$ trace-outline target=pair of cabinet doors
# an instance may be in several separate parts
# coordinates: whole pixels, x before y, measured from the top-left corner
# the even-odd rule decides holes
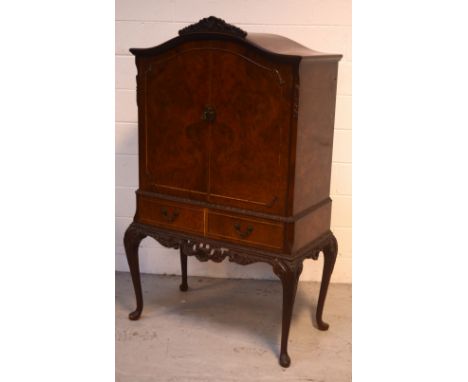
[[[195,41],[176,46],[155,55],[137,58],[138,75],[137,80],[138,86],[140,161],[140,189],[208,202],[274,214],[285,214],[289,166],[290,127],[292,122],[293,74],[290,64],[273,61],[255,51],[234,42],[222,41]]]

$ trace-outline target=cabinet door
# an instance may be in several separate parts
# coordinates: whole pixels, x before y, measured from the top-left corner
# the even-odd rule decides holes
[[[262,212],[281,214],[285,212],[289,135],[289,129],[291,118],[291,90],[289,74],[284,67],[277,66],[234,45],[213,50],[213,77],[212,81],[213,95],[212,103],[216,111],[216,118],[211,128],[211,144],[209,201]]]
[[[140,185],[152,191],[181,196],[206,199],[208,179],[208,123],[201,119],[203,109],[209,97],[209,51],[193,47],[189,45],[148,60],[142,67],[143,81],[139,82],[140,158]]]

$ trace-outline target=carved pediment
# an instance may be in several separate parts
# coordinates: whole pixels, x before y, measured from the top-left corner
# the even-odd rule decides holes
[[[182,29],[178,32],[180,36],[188,34],[197,33],[219,33],[231,35],[242,38],[244,38],[247,36],[247,32],[233,25],[227,23],[223,20],[213,16],[209,16],[211,17],[204,18],[194,24],[192,24]]]

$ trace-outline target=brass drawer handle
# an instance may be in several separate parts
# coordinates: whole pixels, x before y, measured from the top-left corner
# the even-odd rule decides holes
[[[216,116],[216,112],[214,108],[210,106],[206,106],[203,111],[202,114],[201,119],[208,122],[212,122],[215,120]]]
[[[241,227],[240,223],[237,223],[233,225],[238,235],[242,238],[246,238],[251,235],[254,229],[252,225],[248,225],[246,230],[245,231],[241,231]]]
[[[173,222],[176,220],[180,213],[178,209],[174,209],[173,213],[171,214],[169,214],[168,210],[166,207],[162,207],[161,210],[161,214],[165,220],[172,223]]]

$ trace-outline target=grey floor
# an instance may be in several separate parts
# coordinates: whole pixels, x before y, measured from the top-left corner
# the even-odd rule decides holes
[[[351,381],[351,284],[331,284],[324,312],[324,320],[330,324],[330,329],[324,333],[316,329],[312,317],[318,295],[319,283],[301,282],[298,289],[290,334],[289,353],[292,361],[290,368],[284,369],[278,364],[281,324],[281,286],[280,281],[238,280],[189,277],[189,292],[179,292],[180,278],[175,276],[142,275],[145,305],[140,321],[131,321],[126,318],[135,305],[133,290],[129,273],[116,273],[116,382],[183,381],[321,381],[333,382]]]

